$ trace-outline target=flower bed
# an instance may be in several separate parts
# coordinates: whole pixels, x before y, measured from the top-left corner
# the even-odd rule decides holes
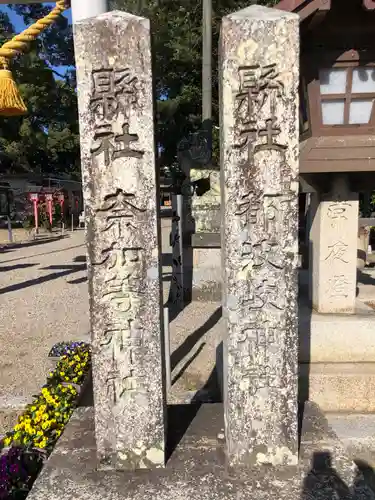
[[[58,358],[62,356],[67,354],[71,354],[76,348],[90,348],[89,344],[80,341],[78,342],[60,342],[54,345],[51,349],[48,355],[49,357]]]
[[[55,370],[49,374],[48,378],[39,395],[34,397],[33,403],[28,405],[15,426],[0,442],[0,499],[15,499],[20,500],[26,497],[44,462],[51,452],[55,444],[65,427],[78,403],[83,384],[87,379],[91,364],[90,348],[86,345],[80,345],[70,349],[61,358]]]
[[[59,342],[52,347],[48,355],[48,359],[50,362],[50,370],[55,370],[58,363],[62,356],[72,354],[77,348],[90,350],[90,345],[84,342]]]

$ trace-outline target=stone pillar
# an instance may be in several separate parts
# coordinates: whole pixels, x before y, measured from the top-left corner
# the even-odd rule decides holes
[[[78,22],[75,26],[75,49],[77,69],[83,186],[87,227],[88,263],[91,326],[93,350],[93,374],[95,413],[95,428],[99,468],[133,469],[165,466],[165,394],[163,384],[160,243],[159,199],[156,186],[153,96],[149,20],[123,12],[115,11]]]
[[[359,210],[358,193],[351,193],[345,176],[338,176],[334,178],[333,188],[330,194],[313,194],[313,220],[310,232],[310,298],[312,302],[313,309],[320,313],[336,313],[351,314],[355,313],[357,260],[357,250],[358,216]]]
[[[361,227],[358,229],[357,246],[357,269],[364,269],[367,263],[368,249],[369,245],[370,227]]]
[[[183,308],[184,298],[184,288],[183,273],[184,269],[183,262],[183,242],[182,238],[183,232],[183,199],[181,194],[172,194],[172,217],[171,236],[172,258],[172,278],[170,288],[169,301],[173,303],[179,309]]]
[[[228,332],[224,347],[224,391],[225,419],[229,464],[249,466],[259,464],[296,464],[298,444],[297,431],[297,350],[298,341],[297,306],[298,216],[298,167],[299,145],[298,122],[299,44],[299,15],[259,6],[252,6],[224,18],[221,35],[221,126],[222,224],[224,303],[224,312]]]

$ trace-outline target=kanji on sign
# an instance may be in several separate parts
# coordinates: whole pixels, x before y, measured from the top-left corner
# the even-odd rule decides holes
[[[131,228],[134,229],[137,227],[137,215],[138,215],[146,211],[143,209],[138,207],[135,203],[135,195],[132,193],[128,193],[119,188],[116,193],[106,196],[103,205],[96,211],[98,214],[103,213],[106,215],[105,220],[106,224],[104,231],[110,230],[111,228],[115,228],[115,236],[117,239],[121,237],[123,225],[127,229]]]
[[[145,151],[133,149],[129,146],[133,142],[137,142],[139,139],[138,135],[129,133],[129,124],[125,122],[122,126],[123,134],[114,134],[110,125],[104,125],[98,129],[94,136],[94,141],[99,142],[97,146],[91,148],[91,153],[95,156],[97,156],[104,152],[104,162],[105,166],[109,166],[111,161],[120,158],[125,157],[142,158]]]
[[[132,76],[129,68],[118,70],[110,68],[93,71],[92,75],[93,87],[93,92],[90,101],[90,106],[92,110],[101,120],[110,121],[117,117],[120,110],[125,114],[124,102],[119,99],[122,94],[135,96],[136,91],[135,86],[137,79]]]

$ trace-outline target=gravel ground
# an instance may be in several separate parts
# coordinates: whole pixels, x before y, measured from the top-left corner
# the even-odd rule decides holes
[[[218,347],[224,337],[225,327],[222,316],[221,304],[216,302],[193,302],[185,306],[184,310],[170,323],[172,386],[168,399],[169,403],[186,403],[192,400],[206,402],[219,400],[218,387],[215,366]]]
[[[13,228],[12,234],[13,236],[13,242],[19,242],[24,241],[30,238],[30,235],[28,231],[27,231],[22,228]],[[7,229],[0,229],[0,244],[5,244],[9,243],[9,234]]]
[[[84,236],[83,231],[78,231],[65,238],[16,248],[6,250],[0,253],[0,305],[1,309],[0,332],[0,393],[3,401],[22,401],[39,390],[49,369],[47,357],[50,348],[58,341],[75,340],[86,340],[89,329],[87,284],[86,279]]]

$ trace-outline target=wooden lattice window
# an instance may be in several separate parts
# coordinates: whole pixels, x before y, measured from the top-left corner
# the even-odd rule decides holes
[[[319,71],[320,89],[321,122],[323,126],[368,126],[374,123],[375,115],[374,111],[375,91],[375,67],[371,66],[362,67],[355,66],[351,67],[336,67],[328,69],[323,69]]]
[[[309,131],[310,125],[309,121],[310,121],[309,113],[308,96],[307,88],[305,80],[302,76],[300,80],[299,93],[299,99],[300,105],[299,114],[300,134],[301,136]]]

